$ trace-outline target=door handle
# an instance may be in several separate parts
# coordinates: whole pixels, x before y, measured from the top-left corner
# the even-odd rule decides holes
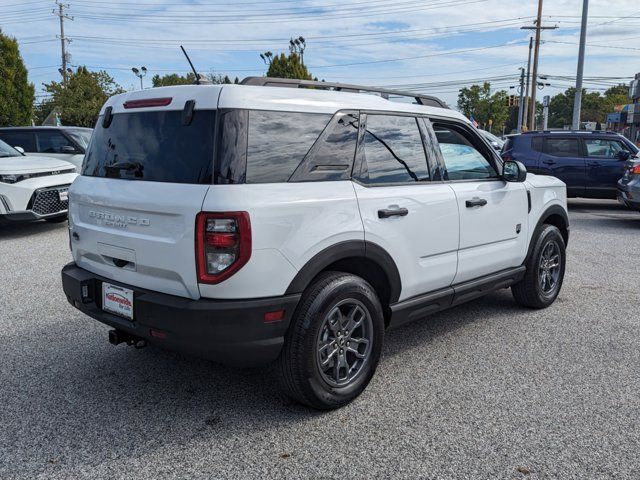
[[[378,218],[383,219],[383,218],[387,218],[395,216],[405,216],[409,214],[408,209],[404,208],[396,208],[392,209],[382,209],[378,210]]]
[[[481,207],[486,205],[488,200],[479,198],[476,197],[471,200],[467,200],[465,203],[467,208],[470,208],[478,206]]]
[[[543,160],[543,163],[548,165],[552,165],[556,163],[554,160],[546,159],[548,160]]]

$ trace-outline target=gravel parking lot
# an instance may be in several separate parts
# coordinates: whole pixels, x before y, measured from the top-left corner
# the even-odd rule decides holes
[[[518,308],[506,290],[388,333],[379,371],[365,393],[348,407],[330,413],[313,412],[280,396],[269,370],[237,370],[153,348],[140,350],[107,344],[107,328],[69,307],[61,291],[59,270],[69,259],[66,226],[40,223],[0,228],[0,478],[262,478],[269,477],[552,478],[637,478],[640,470],[640,271],[638,267],[640,216],[611,202],[578,201],[570,202],[572,227],[565,283],[558,301],[546,311],[529,311]]]

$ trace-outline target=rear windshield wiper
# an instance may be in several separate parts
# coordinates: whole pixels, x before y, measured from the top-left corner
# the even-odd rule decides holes
[[[109,165],[105,165],[104,167],[107,172],[107,177],[112,176],[108,174],[115,174],[123,170],[129,173],[133,173],[134,176],[141,178],[143,175],[144,166],[138,162],[119,162]],[[119,178],[118,174],[115,178]]]

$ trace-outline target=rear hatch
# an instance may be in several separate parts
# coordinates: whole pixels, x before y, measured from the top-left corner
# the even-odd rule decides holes
[[[199,298],[194,249],[195,220],[212,180],[214,130],[219,87],[198,87],[188,86],[158,89],[113,97],[103,109],[87,152],[82,173],[70,190],[70,225],[74,260],[80,267],[115,281],[142,288],[179,296]]]

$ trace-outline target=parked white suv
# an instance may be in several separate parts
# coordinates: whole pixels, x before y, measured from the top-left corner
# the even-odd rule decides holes
[[[0,222],[5,223],[11,221],[27,221],[43,219],[49,222],[61,222],[67,218],[68,202],[68,190],[70,185],[78,175],[74,166],[67,162],[60,160],[48,158],[34,158],[25,155],[0,140]]]
[[[475,298],[496,289],[511,287],[518,304],[541,309],[553,303],[562,286],[569,229],[565,185],[554,177],[527,175],[523,164],[503,161],[463,116],[433,97],[415,96],[416,104],[394,102],[377,95],[359,93],[364,87],[250,77],[241,85],[178,86],[131,92],[112,97],[102,109],[82,171],[70,190],[70,233],[74,262],[62,269],[63,289],[73,306],[111,327],[110,342],[143,345],[149,342],[202,355],[226,363],[261,365],[277,359],[285,392],[313,408],[336,408],[357,397],[368,384],[378,364],[386,329]]]

